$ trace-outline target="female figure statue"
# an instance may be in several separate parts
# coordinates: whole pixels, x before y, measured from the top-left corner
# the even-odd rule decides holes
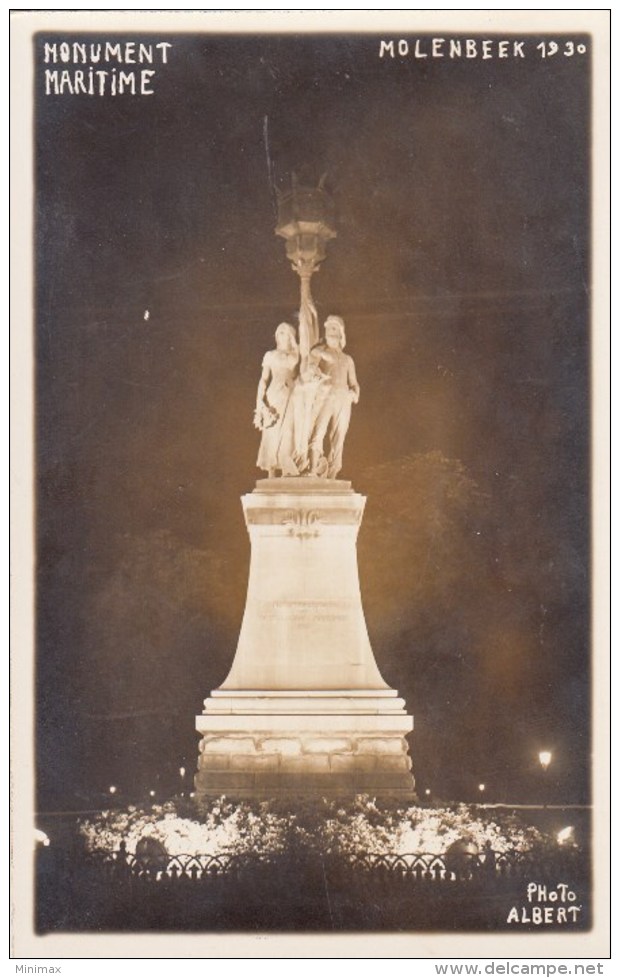
[[[256,466],[267,472],[270,478],[277,476],[297,476],[299,472],[294,460],[295,455],[294,432],[294,412],[292,402],[292,393],[298,373],[300,356],[294,329],[289,323],[281,323],[275,331],[276,349],[267,352],[263,358],[261,378],[258,386],[254,425],[262,434]]]

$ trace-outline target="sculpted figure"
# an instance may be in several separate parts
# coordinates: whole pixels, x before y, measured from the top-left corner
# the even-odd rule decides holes
[[[299,375],[294,388],[292,402],[294,421],[295,462],[300,475],[309,475],[309,442],[312,430],[313,418],[313,408],[316,392],[323,380],[323,376],[318,368],[318,361],[312,356],[312,348],[318,346],[319,334],[318,315],[310,294],[307,281],[302,279],[302,298],[299,315],[300,359],[299,366]]]
[[[310,474],[336,478],[342,467],[343,448],[350,421],[351,405],[358,403],[360,394],[353,359],[343,352],[346,342],[344,321],[339,316],[329,316],[324,325],[325,339],[313,348],[309,357],[321,373],[321,382],[317,388],[313,405],[313,417],[309,442]]]
[[[267,352],[263,359],[261,376],[258,387],[254,424],[262,433],[257,462],[257,466],[267,472],[269,477],[299,475],[295,462],[294,425],[292,394],[299,367],[299,351],[294,329],[289,323],[281,323],[275,331],[276,349]]]

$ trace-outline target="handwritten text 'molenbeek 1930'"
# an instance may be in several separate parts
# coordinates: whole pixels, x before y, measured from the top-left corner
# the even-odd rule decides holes
[[[424,37],[422,38],[401,38],[397,40],[380,40],[378,52],[380,59],[442,59],[455,60],[523,59],[530,57],[545,59],[557,58],[561,60],[586,54],[588,46],[582,41],[565,38],[556,40],[547,38],[537,41],[537,38],[502,39]]]
[[[147,43],[135,42],[100,41],[87,43],[63,41],[43,44],[43,64],[55,66],[44,68],[45,95],[86,95],[90,96],[123,95],[154,95],[153,83],[157,65],[168,64],[169,49],[173,47],[170,42]],[[154,67],[130,67],[135,65],[153,65]]]

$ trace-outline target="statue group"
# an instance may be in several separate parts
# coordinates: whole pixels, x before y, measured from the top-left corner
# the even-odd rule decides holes
[[[257,464],[270,478],[308,476],[336,479],[342,467],[343,447],[350,421],[351,406],[359,400],[360,391],[353,359],[344,352],[346,341],[344,321],[338,316],[329,316],[325,322],[323,339],[311,346],[307,340],[318,335],[316,312],[312,306],[300,313],[300,343],[293,325],[281,323],[275,331],[276,348],[265,353],[258,388],[254,424],[262,432]]]

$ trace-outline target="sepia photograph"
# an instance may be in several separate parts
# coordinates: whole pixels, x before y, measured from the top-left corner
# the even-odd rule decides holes
[[[17,918],[14,953],[35,956],[225,956],[262,954],[284,935],[319,957],[325,936],[349,939],[352,956],[374,955],[366,941],[394,939],[390,954],[443,956],[453,947],[535,956],[607,954],[608,646],[597,624],[596,505],[597,387],[606,335],[605,236],[595,237],[608,163],[603,146],[609,54],[608,12],[395,12],[49,13],[13,14],[13,96],[25,107],[14,123],[31,146],[22,161],[17,257],[24,267],[13,326],[16,411],[14,507],[24,506],[14,575],[13,708],[14,827]]]

